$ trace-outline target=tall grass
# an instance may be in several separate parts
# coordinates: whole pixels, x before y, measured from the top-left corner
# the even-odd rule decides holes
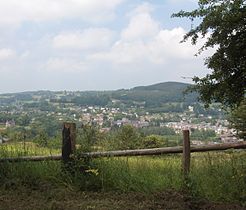
[[[246,151],[238,151],[232,150],[228,152],[210,152],[203,154],[196,154],[192,159],[192,164],[190,178],[190,182],[193,193],[202,197],[205,197],[215,201],[227,201],[225,202],[234,201],[243,202],[246,204]]]
[[[107,158],[95,160],[95,162],[98,167],[99,174],[103,189],[111,189],[123,191],[135,191],[150,192],[162,190],[170,188],[180,189],[181,185],[181,181],[180,160],[177,156],[165,156],[163,157],[135,157],[127,158],[123,157],[119,158]]]
[[[61,163],[53,161],[44,161],[42,162],[26,162],[10,163],[8,162],[0,163],[0,185],[5,188],[14,188],[20,186],[29,186],[30,188],[34,188],[38,186],[41,182],[60,183],[62,180],[55,178],[60,176],[61,168]],[[15,142],[13,143],[0,145],[0,158],[11,157],[31,156],[46,155],[52,155],[59,154],[60,150],[41,147],[32,142]]]
[[[4,144],[0,145],[0,157],[11,157],[28,156],[47,155],[53,155],[58,154],[60,153],[60,149],[55,149],[46,147],[42,147],[32,142],[13,142],[15,143]]]
[[[64,170],[61,162],[57,161],[30,162],[14,163],[0,163],[0,186],[6,188],[22,185],[32,188],[38,188],[47,183],[58,186],[64,185],[72,189],[88,190],[121,191],[127,192],[130,191],[148,192],[161,191],[171,188],[177,190],[181,190],[183,186],[183,179],[181,169],[181,155],[162,155],[164,156],[142,157],[115,157],[81,160],[76,160],[72,165],[73,170],[69,171]],[[200,197],[215,201],[236,202],[244,203],[246,199],[246,151],[236,151],[232,150],[228,152],[219,152],[193,153],[191,160],[191,170],[188,185],[191,194],[196,197]],[[0,156],[16,156],[21,154],[17,146],[4,146],[0,145]],[[26,155],[49,154],[51,150],[34,146],[32,152],[30,148],[24,154]]]

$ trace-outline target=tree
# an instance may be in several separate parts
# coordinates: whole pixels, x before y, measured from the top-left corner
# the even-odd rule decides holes
[[[123,125],[119,130],[116,136],[116,140],[119,141],[119,149],[135,149],[140,147],[141,140],[140,135],[134,127],[130,125]]]
[[[239,106],[240,102],[245,98],[246,88],[246,0],[199,0],[198,4],[199,8],[189,12],[181,11],[171,16],[174,17],[186,17],[191,19],[200,18],[201,22],[187,33],[184,37],[183,41],[187,41],[190,37],[193,44],[197,44],[200,34],[206,41],[205,43],[201,48],[198,53],[199,54],[203,51],[209,48],[215,48],[216,52],[205,60],[205,65],[213,71],[202,78],[196,77],[193,78],[195,85],[189,90],[196,91],[200,94],[200,100],[205,102],[206,107],[213,102],[218,102],[233,109]]]
[[[102,138],[102,136],[99,131],[98,127],[88,124],[84,124],[86,125],[82,125],[81,129],[78,136],[78,143],[81,144],[81,148],[83,152],[88,152],[92,151],[94,145],[95,146]]]
[[[167,142],[168,143],[166,139],[162,136],[158,135],[152,135],[154,134],[147,136],[144,138],[142,143],[144,148],[159,148],[157,147],[167,146]]]
[[[39,130],[39,132],[37,136],[36,135],[36,140],[39,145],[43,147],[47,147],[48,145],[49,138],[48,137],[47,133],[43,130]]]
[[[232,128],[235,128],[238,132],[238,136],[243,139],[246,140],[246,100],[244,100],[239,107],[232,112],[230,117],[229,120]]]

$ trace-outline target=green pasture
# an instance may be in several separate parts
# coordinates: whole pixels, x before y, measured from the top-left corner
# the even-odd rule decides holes
[[[181,154],[169,155],[141,157],[114,157],[90,159],[76,159],[76,154],[73,163],[66,167],[59,161],[28,162],[14,163],[0,163],[0,187],[7,188],[18,187],[23,185],[32,188],[37,188],[42,185],[47,183],[58,186],[65,186],[72,190],[93,191],[114,191],[127,192],[132,191],[148,193],[170,189],[181,191],[186,190],[191,196],[209,199],[212,201],[237,202],[245,204],[246,198],[246,151],[230,150],[225,152],[217,152],[193,153],[191,160],[191,171],[188,180],[184,183],[181,170]],[[28,155],[40,155],[59,154],[60,150],[56,150],[39,147],[32,143],[26,143],[25,147],[21,143],[17,144],[0,145],[0,157]]]

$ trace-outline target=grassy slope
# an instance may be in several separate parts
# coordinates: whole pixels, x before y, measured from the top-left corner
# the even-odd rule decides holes
[[[190,179],[188,185],[188,194],[192,198],[186,198],[183,193],[176,193],[182,191],[181,160],[180,155],[169,155],[158,157],[109,158],[96,159],[91,162],[87,172],[83,172],[82,168],[86,162],[80,161],[76,161],[74,166],[76,170],[69,174],[65,174],[60,162],[50,161],[46,162],[32,163],[28,162],[15,164],[8,163],[0,164],[0,187],[1,191],[0,196],[1,209],[21,209],[21,206],[26,206],[29,201],[38,209],[70,209],[65,207],[72,205],[71,209],[110,209],[110,206],[116,206],[123,210],[123,205],[130,206],[126,209],[163,209],[163,206],[167,206],[174,205],[173,209],[187,209],[183,206],[195,205],[194,198],[204,198],[216,202],[225,202],[227,207],[231,203],[240,203],[245,206],[246,190],[246,152],[231,151],[227,152],[221,152],[199,153],[192,155],[192,162]],[[6,153],[6,147],[0,146],[0,156],[9,152],[9,146]],[[206,202],[197,204],[201,209],[211,205]],[[67,194],[68,198],[62,199],[62,193]],[[44,153],[49,152],[44,148],[39,148]],[[105,192],[107,193],[93,193],[90,191]],[[29,149],[29,154],[34,154],[33,150]],[[15,196],[16,203],[11,202]],[[13,149],[10,154],[14,155]],[[41,151],[34,153],[38,155]],[[11,208],[7,208],[9,204]],[[47,208],[42,207],[47,205]],[[158,206],[160,202],[160,208]]]

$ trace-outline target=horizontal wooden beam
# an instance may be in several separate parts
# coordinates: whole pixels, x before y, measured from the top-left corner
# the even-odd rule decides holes
[[[216,151],[232,149],[246,149],[246,141],[243,142],[235,143],[220,144],[208,145],[192,146],[191,147],[191,152],[201,152]]]
[[[132,156],[146,156],[168,154],[182,153],[183,151],[183,147],[181,146],[177,146],[179,147],[172,147],[156,148],[148,149],[128,150],[109,151],[101,152],[97,152],[81,153],[80,157],[93,157],[91,158],[103,157]],[[246,142],[241,142],[243,143],[223,144],[209,145],[195,146],[191,146],[191,152],[203,152],[212,151],[232,149],[246,149]]]
[[[105,157],[110,157],[131,156],[149,156],[156,155],[169,154],[182,153],[183,149],[182,145],[177,147],[169,147],[159,148],[145,149],[129,150],[107,151],[101,152],[97,152],[81,153],[79,157],[81,158],[88,157],[94,158]],[[190,152],[200,152],[217,151],[231,149],[246,149],[246,141],[244,142],[237,143],[223,144],[207,145],[197,146],[191,146],[190,150],[192,151]],[[54,155],[56,156],[36,156],[22,157],[4,158],[0,158],[0,162],[12,162],[31,161],[44,161],[57,160],[61,160],[63,156],[59,155]]]

